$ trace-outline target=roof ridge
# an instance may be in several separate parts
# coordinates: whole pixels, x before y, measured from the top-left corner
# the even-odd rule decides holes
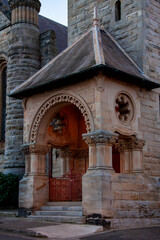
[[[92,29],[93,35],[93,41],[94,49],[96,64],[105,64],[105,60],[103,50],[102,42],[101,37],[100,30],[99,26],[95,25],[94,25]]]

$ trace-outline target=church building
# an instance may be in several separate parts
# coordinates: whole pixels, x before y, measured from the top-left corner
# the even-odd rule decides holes
[[[159,18],[160,4],[157,0],[99,0],[95,1],[79,0],[68,0],[68,47],[65,48],[66,27],[54,22],[55,26],[40,33],[40,29],[44,27],[43,22],[43,17],[38,15],[41,5],[39,0],[9,0],[9,6],[5,8],[3,3],[0,9],[1,16],[6,20],[6,26],[0,32],[0,40],[8,37],[8,44],[6,40],[1,41],[9,50],[1,54],[1,72],[1,93],[7,88],[7,95],[2,94],[1,110],[2,114],[1,127],[5,141],[2,145],[4,149],[4,173],[13,172],[22,176],[19,186],[19,215],[26,215],[31,211],[33,217],[43,216],[43,220],[64,221],[66,212],[59,210],[56,216],[54,211],[45,216],[44,206],[61,207],[70,206],[70,217],[76,218],[74,209],[79,206],[81,210],[76,222],[94,221],[94,217],[98,217],[103,221],[109,222],[112,228],[143,225],[155,225],[160,223],[160,92],[160,16]],[[6,119],[3,115],[3,109],[6,109]],[[6,108],[2,107],[6,97]],[[5,125],[5,135],[3,130]],[[68,216],[68,221],[72,221]]]

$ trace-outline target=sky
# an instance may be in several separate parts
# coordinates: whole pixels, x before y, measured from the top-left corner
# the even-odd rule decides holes
[[[42,7],[41,5],[41,9],[40,14],[48,18],[53,20],[66,26],[68,25],[67,12],[67,0],[40,0]]]

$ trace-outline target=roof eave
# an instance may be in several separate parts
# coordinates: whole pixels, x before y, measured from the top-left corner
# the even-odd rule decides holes
[[[140,86],[138,87],[144,88],[148,90],[151,90],[160,87],[160,83],[154,82],[144,77],[140,77],[131,74],[103,64],[98,64],[100,65],[95,65],[86,69],[80,71],[60,78],[54,79],[52,79],[46,83],[37,86],[31,87],[25,90],[20,90],[9,94],[9,97],[13,97],[15,98],[22,99],[29,96],[52,89],[53,88],[51,87],[56,88],[74,83],[74,82],[76,78],[76,82],[80,80],[82,81],[83,80],[93,76],[102,72],[106,75],[110,74],[111,75],[117,78],[117,73],[119,74],[118,77],[119,80],[130,84]]]

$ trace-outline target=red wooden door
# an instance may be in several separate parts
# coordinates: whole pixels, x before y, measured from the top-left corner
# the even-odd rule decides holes
[[[49,200],[52,201],[81,201],[82,199],[82,178],[81,174],[76,173],[74,170],[70,170],[67,174],[61,177],[54,178],[50,178],[49,191]]]

